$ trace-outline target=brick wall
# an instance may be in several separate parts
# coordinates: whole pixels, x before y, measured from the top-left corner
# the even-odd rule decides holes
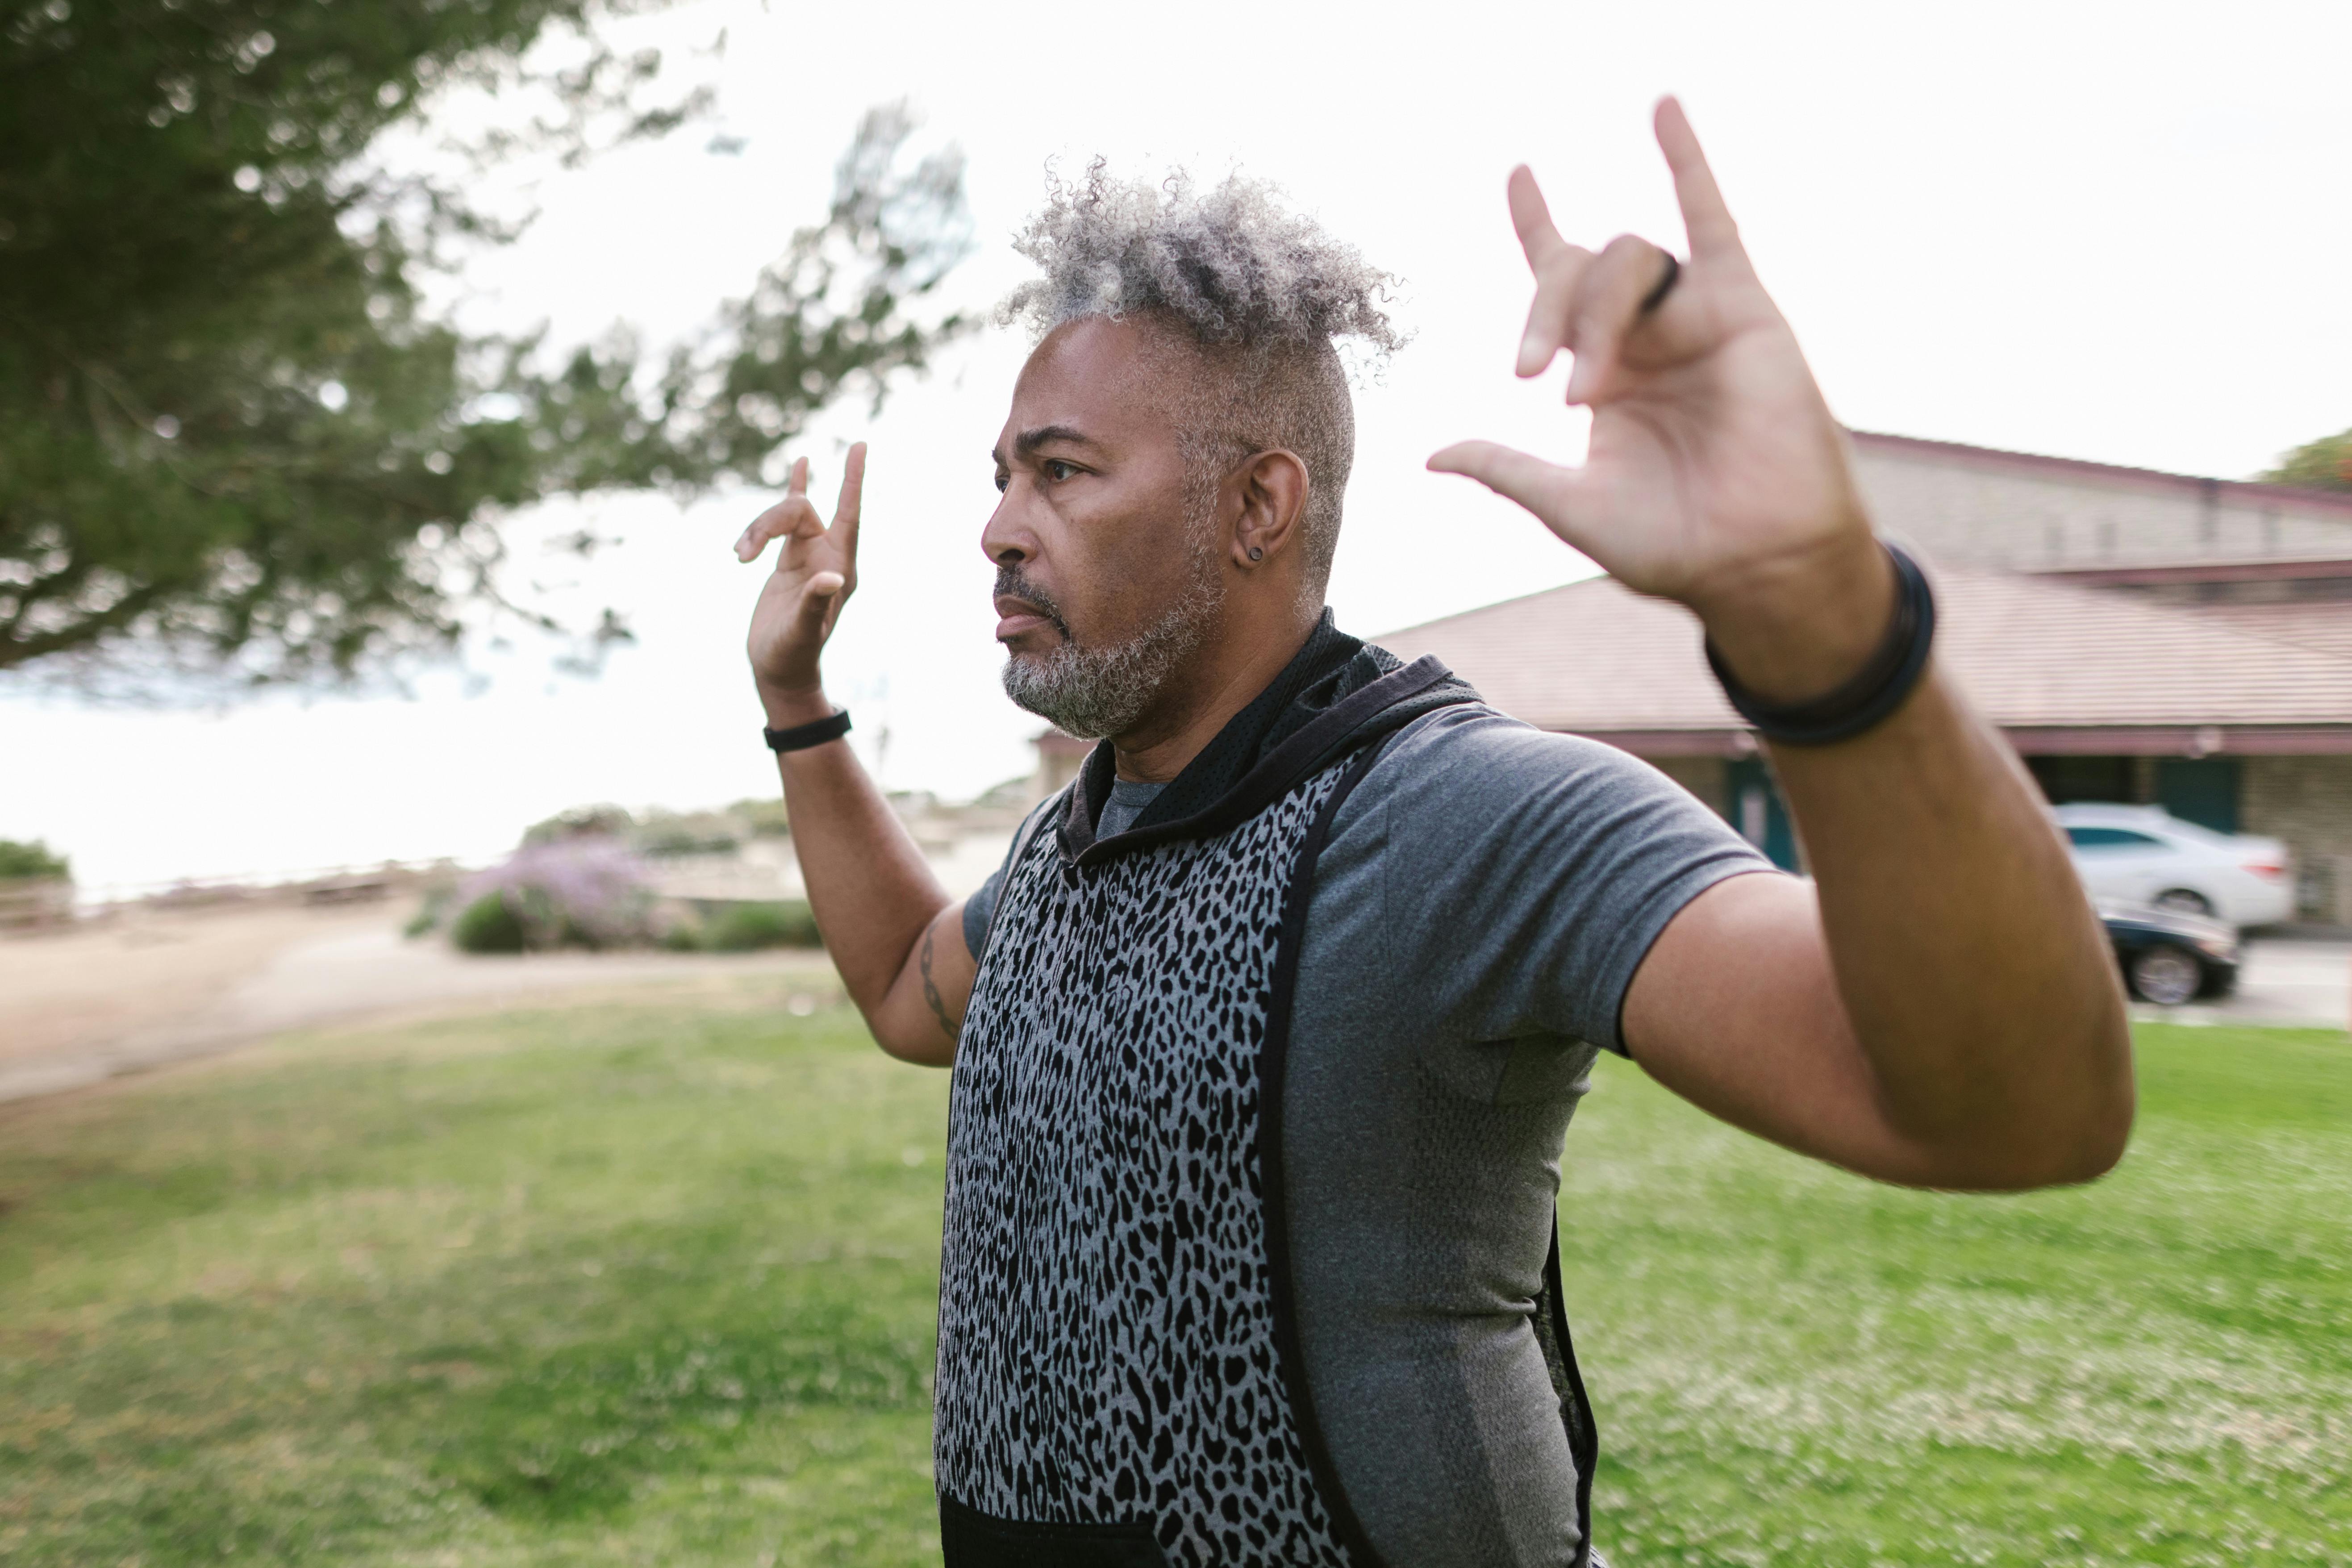
[[[2298,917],[2309,921],[2352,926],[2352,756],[2275,756],[2246,758],[2242,781],[2242,830],[2282,839],[2287,844],[2298,866]]]

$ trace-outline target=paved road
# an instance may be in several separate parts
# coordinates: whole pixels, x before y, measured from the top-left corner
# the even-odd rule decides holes
[[[2352,1022],[2352,942],[2255,940],[2246,944],[2237,992],[2221,1003],[2167,1009],[2137,1005],[2133,1009],[2136,1018],[2197,1024],[2262,1024],[2347,1028]]]
[[[102,1028],[51,1048],[0,1054],[0,1102],[79,1088],[118,1075],[212,1054],[289,1030],[383,1014],[508,1001],[566,991],[717,974],[770,974],[800,977],[813,997],[828,998],[838,992],[837,979],[822,953],[787,952],[733,955],[651,953],[477,956],[459,954],[437,940],[404,940],[383,915],[372,921],[327,924],[315,936],[293,942],[207,1000],[118,1028]],[[122,984],[137,985],[135,964],[126,964]]]

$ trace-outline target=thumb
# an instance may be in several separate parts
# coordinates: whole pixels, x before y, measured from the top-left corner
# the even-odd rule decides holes
[[[838,604],[845,583],[843,574],[833,572],[821,572],[813,575],[803,589],[797,607],[797,616],[803,629],[813,635],[822,636],[826,617]]]
[[[1494,442],[1470,441],[1452,445],[1433,455],[1424,465],[1430,471],[1456,473],[1477,480],[1557,527],[1556,515],[1563,514],[1577,472]]]

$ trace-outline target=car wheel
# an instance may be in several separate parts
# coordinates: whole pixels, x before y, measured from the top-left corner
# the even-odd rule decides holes
[[[2213,906],[2208,898],[2195,890],[2185,889],[2172,889],[2160,893],[2154,901],[2156,907],[2210,918],[2213,912]]]
[[[2133,957],[2127,970],[2134,992],[2147,1003],[2167,1006],[2178,1006],[2192,1001],[2202,988],[2202,965],[2191,953],[2179,947],[2167,944],[2148,947]]]

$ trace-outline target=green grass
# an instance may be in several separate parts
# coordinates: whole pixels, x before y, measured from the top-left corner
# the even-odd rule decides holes
[[[228,1062],[0,1113],[0,1563],[76,1564],[302,1561],[361,1564],[934,1563],[927,1422],[945,1078],[884,1060],[844,1012],[791,1017],[773,982],[719,993],[289,1039]],[[1728,1133],[1611,1063],[1570,1137],[1566,1257],[1579,1342],[1603,1422],[1601,1543],[1621,1563],[2311,1564],[2352,1563],[2352,1052],[2324,1034],[2143,1029],[2143,1120],[2131,1158],[2096,1188],[2011,1199],[1956,1199],[1871,1187]]]

